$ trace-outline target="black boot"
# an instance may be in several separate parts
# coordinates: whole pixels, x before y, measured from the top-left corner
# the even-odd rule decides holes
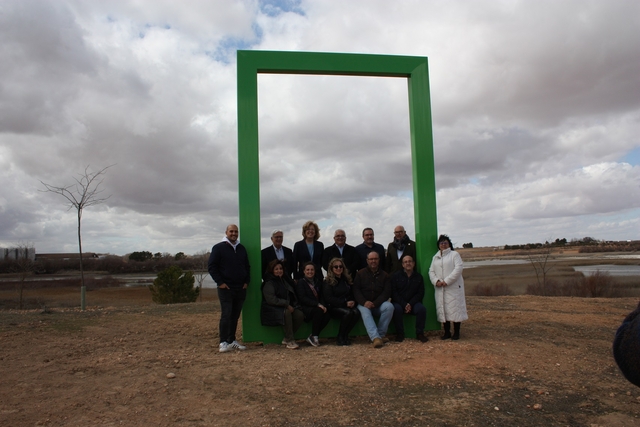
[[[340,346],[348,345],[351,343],[347,344],[348,338],[348,323],[346,319],[342,319],[340,323],[339,329],[337,337],[337,345]]]
[[[460,330],[461,322],[454,322],[454,333],[452,337],[452,340],[458,340],[460,337]]]
[[[443,340],[450,339],[451,337],[450,326],[450,322],[446,321],[448,322],[443,322],[444,334],[441,338]]]

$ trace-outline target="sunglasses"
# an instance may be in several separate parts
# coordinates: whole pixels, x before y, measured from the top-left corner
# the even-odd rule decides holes
[[[336,269],[342,269],[345,268],[341,265],[335,265],[331,268]]]

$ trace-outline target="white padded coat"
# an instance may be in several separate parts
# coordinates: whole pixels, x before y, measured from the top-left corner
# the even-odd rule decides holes
[[[462,275],[463,267],[462,259],[458,253],[449,248],[443,251],[439,251],[434,255],[429,272],[430,280],[434,286],[437,316],[438,322],[448,322],[446,321],[461,322],[468,319],[465,296],[464,283]],[[438,280],[444,280],[448,286],[440,287],[435,286]]]

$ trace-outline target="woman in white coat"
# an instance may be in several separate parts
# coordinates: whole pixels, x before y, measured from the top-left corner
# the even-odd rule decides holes
[[[449,339],[458,340],[460,336],[460,328],[461,322],[468,319],[465,299],[464,282],[462,277],[463,263],[459,254],[453,250],[450,238],[446,235],[440,235],[438,242],[439,251],[434,255],[429,272],[430,279],[435,288],[435,296],[437,315],[438,321],[443,324],[444,334],[441,339]],[[452,337],[450,327],[451,321],[454,325],[454,333]]]

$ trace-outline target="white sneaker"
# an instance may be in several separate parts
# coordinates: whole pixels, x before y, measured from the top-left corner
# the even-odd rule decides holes
[[[238,341],[234,340],[233,342],[227,345],[228,348],[233,349],[242,350],[246,350],[247,347],[239,343]]]
[[[221,342],[219,345],[219,352],[221,353],[230,351],[233,349],[225,342]]]
[[[285,338],[283,338],[282,343],[282,345],[286,345],[290,342]]]
[[[286,348],[289,349],[298,349],[299,347],[299,346],[296,342],[292,340],[292,341],[287,342]]]

